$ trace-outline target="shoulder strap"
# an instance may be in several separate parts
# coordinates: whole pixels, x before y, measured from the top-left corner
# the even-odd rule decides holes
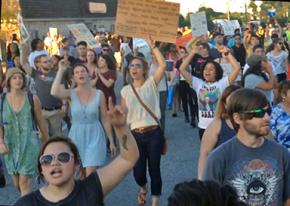
[[[138,100],[145,109],[152,117],[157,123],[159,126],[160,124],[160,123],[158,119],[155,115],[147,106],[141,99],[136,90],[132,84],[130,84],[131,87],[134,93]]]
[[[1,123],[0,124],[4,125],[3,124],[3,112],[4,100],[6,96],[7,93],[5,92],[3,92],[1,96],[1,100],[0,101],[1,101],[0,105],[1,111]]]
[[[28,97],[28,100],[30,104],[31,108],[31,112],[33,124],[33,129],[36,130],[37,130],[37,123],[35,114],[34,109],[34,102],[33,95],[32,93],[28,91],[27,93]]]

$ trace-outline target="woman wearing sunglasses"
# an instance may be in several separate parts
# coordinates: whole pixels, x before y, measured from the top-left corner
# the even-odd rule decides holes
[[[35,120],[40,131],[43,142],[48,138],[48,134],[44,120],[41,114],[41,103],[37,96],[32,95],[34,108],[32,108],[26,88],[26,78],[24,73],[19,68],[15,68],[10,68],[6,74],[7,87],[7,91],[6,95],[1,97],[1,109],[0,144],[0,154],[3,154],[8,174],[12,176],[13,183],[22,196],[31,192],[31,179],[36,173],[36,165],[37,161],[36,157],[40,147],[39,138],[35,126]]]
[[[51,94],[61,99],[65,100],[69,98],[71,102],[72,126],[69,132],[69,136],[78,147],[81,157],[82,165],[85,169],[85,176],[87,176],[97,169],[96,168],[105,164],[106,160],[106,136],[108,137],[110,145],[110,151],[112,156],[114,156],[116,150],[113,138],[111,127],[106,114],[107,107],[105,97],[102,91],[92,88],[90,82],[90,78],[88,70],[86,66],[82,64],[75,64],[72,69],[73,73],[73,78],[77,86],[72,89],[65,89],[63,85],[61,85],[61,80],[65,71],[67,70],[69,63],[62,59],[59,64],[59,69],[51,89]],[[104,133],[103,126],[105,130]]]
[[[137,145],[133,137],[126,124],[126,119],[127,113],[126,109],[120,106],[113,107],[113,103],[109,99],[109,109],[107,112],[110,123],[113,125],[120,143],[120,153],[110,164],[95,171],[85,179],[76,181],[74,178],[81,166],[81,162],[77,147],[69,138],[64,138],[58,137],[50,139],[46,142],[40,151],[39,156],[38,169],[40,177],[48,183],[44,187],[18,200],[15,206],[37,206],[41,205],[76,206],[99,206],[103,205],[103,199],[116,185],[120,183],[133,167],[139,156]]]
[[[236,133],[230,120],[227,114],[227,105],[230,97],[233,92],[241,88],[241,86],[235,85],[230,85],[225,89],[220,98],[218,102],[217,109],[215,114],[215,118],[208,127],[205,131],[202,138],[200,149],[199,161],[198,166],[198,178],[201,179],[205,165],[207,157],[211,151],[218,147],[220,145],[232,138]]]
[[[290,81],[288,80],[286,81],[282,81],[279,86],[278,91],[278,104],[274,107],[270,117],[270,128],[273,136],[276,141],[280,144],[285,146],[288,150],[290,153],[290,123],[289,125],[290,119]]]
[[[194,56],[198,51],[196,46],[192,50],[188,56],[183,62],[180,67],[180,71],[183,76],[196,92],[198,97],[199,123],[198,122],[199,131],[199,135],[200,139],[201,139],[205,130],[214,118],[214,113],[216,109],[218,100],[220,96],[224,89],[235,81],[240,71],[240,67],[236,60],[226,47],[223,46],[219,48],[219,52],[226,58],[231,65],[234,70],[227,76],[223,77],[223,70],[220,64],[216,62],[211,60],[207,60],[203,65],[201,69],[202,79],[196,77],[191,75],[187,70],[189,64]]]
[[[286,75],[288,68],[288,54],[287,52],[283,50],[283,40],[279,38],[273,40],[273,50],[272,50],[266,54],[268,61],[270,62],[273,69],[275,75],[279,83],[280,82],[286,79]]]
[[[157,206],[161,192],[162,184],[160,168],[161,155],[164,142],[163,134],[157,119],[160,119],[161,115],[159,104],[159,94],[158,85],[164,75],[166,64],[162,55],[151,39],[149,39],[148,43],[152,50],[152,52],[156,59],[157,68],[152,76],[147,78],[149,67],[147,61],[139,57],[134,57],[129,64],[129,72],[132,79],[132,84],[124,87],[121,91],[121,104],[128,109],[127,121],[134,136],[137,143],[140,154],[140,156],[134,168],[134,176],[135,180],[140,187],[137,199],[139,205],[144,205],[146,201],[147,187],[147,180],[146,176],[147,168],[147,161],[148,165],[151,182],[152,206]],[[134,89],[142,101],[150,111],[156,115],[155,118],[151,115],[147,109],[142,105],[133,89]]]

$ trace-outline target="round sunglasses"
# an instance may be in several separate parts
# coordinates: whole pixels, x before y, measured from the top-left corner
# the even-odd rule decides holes
[[[54,154],[46,154],[41,156],[39,160],[39,161],[42,166],[46,166],[51,165],[52,161],[56,160],[56,158],[59,162],[64,163],[68,163],[74,156],[71,154],[67,152],[60,152],[62,153]]]

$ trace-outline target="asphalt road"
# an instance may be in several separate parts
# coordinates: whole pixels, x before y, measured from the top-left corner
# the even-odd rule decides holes
[[[196,128],[192,128],[189,124],[184,122],[184,117],[182,112],[179,112],[176,118],[171,117],[171,111],[166,111],[166,136],[168,140],[168,153],[162,157],[161,166],[162,179],[163,183],[162,195],[160,201],[160,206],[166,206],[168,197],[171,193],[174,187],[174,185],[180,182],[190,180],[196,177],[197,165],[200,144],[198,135],[198,131]],[[138,188],[134,180],[131,172],[105,199],[105,205],[110,206],[137,206],[136,199]],[[19,194],[14,188],[10,177],[6,175],[8,182],[6,188],[0,188],[0,205],[12,205],[19,198]],[[120,74],[116,86],[117,94],[121,87]],[[150,204],[150,193],[148,193],[147,200],[149,206]],[[34,182],[34,189],[40,187]]]

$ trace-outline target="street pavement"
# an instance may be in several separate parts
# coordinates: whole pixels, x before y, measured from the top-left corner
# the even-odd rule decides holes
[[[190,180],[196,177],[198,156],[200,143],[197,128],[192,128],[189,123],[184,123],[184,116],[182,112],[179,112],[177,117],[171,117],[171,111],[166,111],[166,127],[165,136],[167,137],[168,147],[168,151],[166,155],[162,157],[161,164],[161,171],[163,184],[162,195],[160,201],[161,206],[167,206],[167,199],[171,193],[174,187],[174,185],[180,182]],[[137,204],[136,199],[138,187],[134,180],[132,172],[105,198],[105,206],[136,206]],[[19,194],[15,189],[10,178],[6,173],[6,178],[8,182],[6,188],[0,188],[0,205],[12,205],[19,198]],[[118,94],[121,87],[121,75],[119,74],[117,83],[116,84],[116,94]],[[150,179],[148,174],[149,191],[147,195],[147,205],[150,205]],[[35,190],[40,187],[35,180],[33,186]],[[117,99],[119,99],[118,95]]]

